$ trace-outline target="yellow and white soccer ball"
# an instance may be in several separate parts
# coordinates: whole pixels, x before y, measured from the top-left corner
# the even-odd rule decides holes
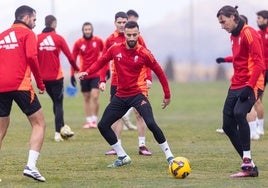
[[[190,162],[187,158],[183,157],[178,157],[174,158],[172,162],[169,166],[169,171],[171,175],[175,178],[182,179],[188,177],[191,172],[191,167]]]
[[[74,136],[74,133],[68,125],[65,125],[61,128],[60,133],[62,138],[66,140],[71,137]]]

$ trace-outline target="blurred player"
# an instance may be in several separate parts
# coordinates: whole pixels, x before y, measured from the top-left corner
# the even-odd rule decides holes
[[[261,36],[263,44],[264,59],[265,65],[265,83],[264,81],[265,87],[268,81],[268,12],[267,10],[264,10],[257,12],[257,24],[260,30],[258,31]],[[258,119],[257,117],[257,131],[260,135],[264,135],[264,111],[262,103],[262,99],[263,95],[262,96],[257,102],[258,105],[257,108],[256,107]]]
[[[96,63],[98,59],[102,54],[104,46],[102,39],[94,35],[93,34],[93,25],[89,22],[85,22],[82,27],[83,37],[78,39],[75,43],[73,47],[73,54],[76,61],[79,57],[80,67],[81,72],[86,70],[95,63]],[[100,93],[99,88],[100,72],[94,72],[86,77],[85,79],[80,81],[81,89],[84,99],[84,105],[86,117],[86,122],[83,127],[84,129],[93,128],[97,128],[98,117],[99,105],[99,97]],[[72,70],[71,80],[71,84],[75,87],[76,85],[76,81],[74,75],[74,71]]]
[[[79,71],[79,69],[76,65],[74,59],[66,42],[64,38],[58,34],[57,34],[55,30],[57,26],[57,22],[56,18],[52,15],[45,16],[45,27],[42,32],[42,33],[38,35],[38,58],[40,66],[40,71],[46,87],[46,90],[51,99],[53,103],[53,110],[55,118],[55,133],[54,140],[57,142],[63,141],[63,138],[61,136],[60,131],[63,126],[65,126],[64,119],[63,101],[64,95],[64,77],[60,61],[60,53],[61,51],[65,54],[68,59],[70,64],[74,67],[75,71]],[[71,137],[75,134],[73,131],[66,132],[66,136]]]

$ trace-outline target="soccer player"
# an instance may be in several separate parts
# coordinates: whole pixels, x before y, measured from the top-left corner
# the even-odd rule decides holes
[[[265,66],[265,80],[264,84],[266,87],[268,80],[268,12],[267,10],[264,10],[257,12],[257,24],[260,30],[258,30],[259,33],[262,39],[263,45],[264,58]],[[259,104],[256,109],[257,111],[258,109],[257,117],[258,115],[257,122],[257,130],[260,135],[264,135],[264,111],[262,103],[262,96],[257,102],[256,104]]]
[[[128,15],[124,12],[119,12],[115,14],[115,21],[116,31],[107,38],[105,42],[105,50],[109,49],[112,45],[119,43],[121,43],[125,41],[124,30],[124,25],[127,23],[128,19]],[[140,155],[151,156],[152,154],[146,146],[145,141],[146,126],[141,116],[135,111],[135,115],[137,119],[138,127],[139,152]],[[150,85],[148,85],[148,79],[150,83],[152,79],[151,72],[151,70],[145,67],[141,72],[142,76],[146,75],[145,79],[140,79],[139,78],[140,82],[145,82],[146,86],[141,88],[141,89],[146,96],[148,96],[148,89]],[[111,88],[110,92],[111,98],[113,97],[116,91],[117,87],[117,73],[114,67],[114,63],[111,63]],[[116,134],[119,141],[120,144],[121,142],[121,135],[123,128],[120,121],[117,121],[112,127]],[[122,118],[123,121],[126,126],[130,129],[138,129],[130,122],[129,117],[130,110],[128,110],[128,111]],[[138,39],[138,41],[142,46],[146,47],[146,46],[143,39],[140,35]],[[104,154],[109,155],[114,155],[116,154],[115,150],[111,149]]]
[[[46,90],[51,99],[53,103],[53,110],[55,118],[55,133],[54,140],[57,142],[63,141],[63,138],[61,136],[60,131],[63,126],[66,126],[64,120],[63,100],[64,96],[64,77],[61,65],[59,56],[61,51],[65,54],[69,61],[72,67],[77,71],[80,69],[76,66],[74,59],[66,42],[64,38],[58,34],[57,34],[55,30],[57,26],[57,22],[56,18],[52,15],[45,16],[45,27],[42,32],[42,33],[38,35],[38,58],[40,66],[41,75],[44,81],[45,87],[46,85]],[[72,137],[75,133],[71,131],[66,132],[66,137]]]
[[[78,39],[75,43],[73,47],[73,55],[76,61],[79,56],[80,64],[79,66],[81,71],[84,71],[97,62],[98,58],[102,55],[102,53],[104,46],[102,39],[94,35],[93,34],[93,25],[89,22],[85,22],[82,27],[83,37]],[[99,88],[100,72],[98,71],[89,75],[83,80],[80,81],[81,89],[84,99],[84,105],[86,117],[86,122],[83,128],[86,129],[93,128],[97,128],[98,117],[99,105],[99,97],[100,93]],[[71,82],[74,87],[76,86],[76,81],[74,76],[74,72],[72,69]]]
[[[251,110],[247,115],[247,120],[249,124],[250,130],[250,136],[251,140],[259,140],[260,136],[264,134],[263,127],[263,107],[261,99],[263,95],[263,93],[262,93],[255,103],[253,108]],[[216,61],[218,64],[226,62],[232,63],[233,59],[232,55],[224,58],[222,57],[217,58]],[[246,16],[242,15],[239,16],[242,18],[246,25],[248,22],[248,20]],[[223,129],[217,129],[216,132],[220,133],[224,133]],[[264,91],[264,86],[262,85],[256,87],[259,87],[259,89]],[[258,83],[264,82],[264,80],[262,80]],[[262,129],[260,128],[258,127],[262,127]],[[260,124],[260,126],[257,125]],[[259,122],[261,123],[258,123]]]
[[[127,112],[130,107],[134,107],[143,118],[149,129],[153,133],[154,137],[165,154],[168,163],[170,163],[174,158],[164,135],[162,131],[155,121],[153,115],[150,103],[146,96],[143,95],[137,83],[140,78],[141,69],[146,66],[153,70],[159,79],[164,92],[164,97],[162,105],[163,110],[170,102],[170,91],[167,79],[162,69],[150,51],[138,43],[139,31],[139,27],[136,22],[130,21],[125,24],[124,30],[125,42],[118,44],[116,44],[109,48],[107,52],[102,56],[98,63],[88,69],[87,72],[82,72],[78,74],[80,79],[89,74],[98,70],[110,62],[110,60],[114,60],[114,65],[117,72],[118,84],[116,93],[111,100],[110,104],[106,108],[98,125],[100,133],[116,152],[118,157],[116,161],[107,167],[115,167],[130,164],[131,160],[117,139],[115,132],[111,128],[112,124],[118,120]],[[144,73],[144,79],[146,76]]]
[[[0,114],[0,147],[9,127],[11,107],[14,100],[27,117],[31,125],[32,129],[29,145],[30,148],[28,157],[28,161],[23,173],[26,176],[42,182],[46,179],[40,174],[36,166],[44,139],[45,131],[45,123],[42,109],[37,96],[34,92],[31,82],[31,71],[33,74],[40,94],[43,94],[45,90],[45,86],[40,75],[37,53],[37,43],[35,33],[31,30],[35,27],[36,15],[36,11],[28,6],[24,5],[17,8],[15,12],[15,21],[11,27],[0,34]]]
[[[260,37],[256,30],[246,24],[240,17],[236,8],[227,5],[222,7],[217,13],[217,17],[221,27],[231,34],[230,39],[231,39],[232,47],[233,64],[234,72],[231,80],[231,84],[227,95],[223,109],[223,129],[233,145],[242,160],[241,171],[230,176],[234,178],[241,177],[254,177],[258,176],[258,170],[252,159],[250,147],[250,130],[249,125],[246,119],[247,114],[251,109],[255,102],[262,92],[260,89],[254,93],[254,89],[257,89],[256,85],[264,85],[260,81],[263,76],[264,67],[262,45]]]

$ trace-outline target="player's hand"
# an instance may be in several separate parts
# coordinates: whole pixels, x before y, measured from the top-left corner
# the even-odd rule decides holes
[[[151,81],[147,79],[146,81],[148,89],[150,89],[152,85],[152,82]]]
[[[102,92],[105,91],[106,87],[106,83],[105,82],[101,82],[100,81],[99,88]]]
[[[89,74],[86,72],[80,72],[77,74],[79,79],[82,80]]]
[[[223,57],[220,57],[216,59],[216,62],[219,64],[226,61],[225,60]]]
[[[72,86],[75,87],[76,87],[77,82],[76,81],[75,76],[71,76],[71,77],[70,81]]]
[[[241,93],[239,97],[240,97],[240,101],[243,102],[249,99],[251,95],[254,95],[254,91],[253,90],[250,86],[246,86]]]
[[[164,99],[162,103],[162,109],[166,108],[166,106],[170,104],[170,99]]]

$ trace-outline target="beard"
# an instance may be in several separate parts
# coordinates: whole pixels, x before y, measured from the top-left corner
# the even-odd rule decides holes
[[[134,48],[136,46],[137,42],[138,41],[130,40],[126,42],[128,43],[126,44],[130,47],[128,48]]]

